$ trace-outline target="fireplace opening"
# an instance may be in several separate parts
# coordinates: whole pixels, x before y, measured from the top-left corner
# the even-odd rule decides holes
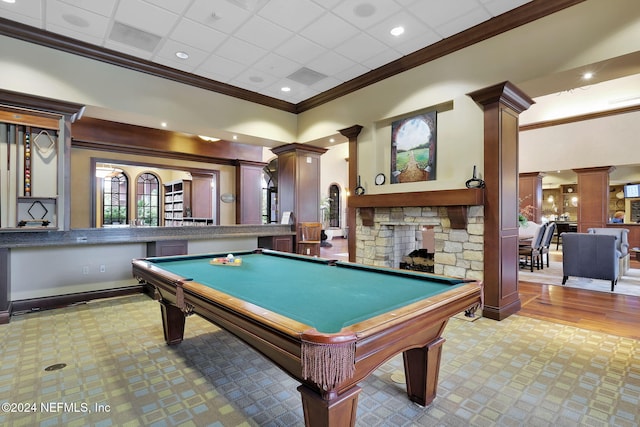
[[[426,249],[416,249],[407,255],[403,257],[403,258],[399,265],[400,269],[409,270],[430,273],[434,273],[434,253],[430,252]]]

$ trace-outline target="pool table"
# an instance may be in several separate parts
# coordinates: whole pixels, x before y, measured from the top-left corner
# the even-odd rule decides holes
[[[430,404],[435,397],[443,339],[441,335],[450,317],[462,312],[471,315],[482,303],[482,286],[480,282],[387,268],[376,267],[262,249],[231,254],[242,263],[212,264],[213,258],[223,258],[228,254],[208,254],[137,259],[132,262],[133,275],[141,282],[150,286],[160,303],[166,342],[174,345],[182,341],[186,316],[196,313],[239,337],[301,383],[300,390],[306,426],[348,426],[355,424],[359,383],[387,360],[402,351],[409,399],[423,406]]]

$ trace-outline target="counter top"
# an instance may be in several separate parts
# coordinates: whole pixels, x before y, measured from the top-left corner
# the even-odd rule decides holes
[[[202,240],[239,237],[253,237],[295,235],[291,225],[269,224],[265,225],[248,225],[161,227],[130,227],[75,229],[66,231],[41,227],[18,229],[7,229],[0,231],[0,248],[64,246],[134,243],[141,243],[166,240]]]

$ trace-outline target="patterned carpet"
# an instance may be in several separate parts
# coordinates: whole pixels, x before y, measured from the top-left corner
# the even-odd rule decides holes
[[[16,404],[0,411],[0,425],[7,426],[303,426],[302,410],[296,382],[237,339],[197,316],[188,317],[185,342],[172,348],[164,345],[159,304],[142,294],[13,317],[9,325],[0,325],[0,402]],[[472,322],[453,317],[447,328],[437,397],[433,404],[425,409],[408,401],[403,384],[392,381],[402,372],[401,357],[395,357],[361,384],[357,426],[638,426],[640,422],[640,342],[514,315],[500,322],[482,318]],[[65,362],[65,368],[46,372],[47,366]]]

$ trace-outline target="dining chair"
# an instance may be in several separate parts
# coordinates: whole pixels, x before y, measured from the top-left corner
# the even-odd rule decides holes
[[[545,233],[548,226],[547,224],[542,224],[536,231],[530,242],[519,247],[519,256],[524,259],[523,265],[525,266],[529,265],[532,273],[534,266],[534,261],[538,269],[542,268],[541,247]]]
[[[548,224],[543,237],[541,246],[540,250],[542,259],[542,265],[544,265],[544,257],[546,253],[546,264],[548,268],[550,265],[550,246],[555,232],[558,225],[554,222]]]

